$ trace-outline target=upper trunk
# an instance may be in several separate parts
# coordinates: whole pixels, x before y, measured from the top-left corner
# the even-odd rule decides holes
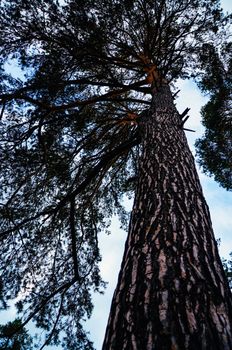
[[[227,350],[232,349],[232,306],[230,290],[222,267],[212,229],[208,207],[203,196],[201,187],[195,167],[193,157],[188,147],[185,135],[181,127],[181,119],[174,105],[170,90],[166,85],[154,93],[151,111],[141,118],[140,124],[142,144],[139,179],[130,224],[129,232],[117,287],[113,299],[103,349],[108,350],[155,350],[189,350]]]

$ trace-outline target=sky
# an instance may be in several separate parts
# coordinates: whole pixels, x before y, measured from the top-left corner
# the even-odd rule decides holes
[[[107,236],[103,233],[99,235],[99,243],[102,256],[102,261],[100,265],[103,279],[108,282],[107,288],[104,295],[94,295],[93,300],[95,307],[91,319],[87,321],[85,327],[90,333],[90,337],[94,344],[96,350],[101,350],[113,293],[116,285],[124,248],[127,233],[120,229],[120,225],[116,217],[112,219],[111,234]],[[221,238],[219,250],[222,257],[227,258],[232,250],[232,193],[222,188],[211,178],[202,173],[199,168],[198,171],[204,194],[210,210],[212,222],[216,238]],[[196,86],[188,80],[179,82],[179,97],[176,101],[177,107],[180,113],[188,107],[190,108],[189,117],[185,127],[196,131],[194,133],[186,132],[190,147],[195,156],[194,142],[205,132],[201,124],[200,109],[207,101],[207,97],[202,95]],[[15,311],[12,307],[7,313],[0,313],[0,322],[3,323],[15,318]],[[232,0],[223,0],[221,3],[225,11],[232,12]],[[130,209],[133,201],[127,201],[127,208]],[[60,349],[56,347],[47,347],[48,350]]]

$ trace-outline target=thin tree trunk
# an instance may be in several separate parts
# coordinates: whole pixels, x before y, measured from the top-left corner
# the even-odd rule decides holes
[[[169,87],[163,86],[153,97],[152,109],[140,122],[142,142],[142,151],[140,159],[140,174],[130,224],[129,232],[117,287],[113,299],[104,343],[103,350],[204,350],[232,350],[232,308],[231,295],[219,256],[216,242],[213,234],[208,207],[203,196],[201,187],[195,167],[193,157],[188,147],[185,135],[180,125],[181,121],[173,102]]]

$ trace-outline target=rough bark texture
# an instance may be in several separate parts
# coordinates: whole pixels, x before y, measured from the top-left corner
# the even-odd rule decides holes
[[[103,350],[189,350],[232,350],[232,311],[231,294],[222,267],[212,229],[208,207],[203,196],[193,158],[188,146],[184,132],[180,126],[181,122],[180,117],[174,105],[169,88],[165,85],[154,94],[152,110],[140,123],[143,146],[140,162],[140,173],[125,250],[117,287],[113,299],[104,343]]]

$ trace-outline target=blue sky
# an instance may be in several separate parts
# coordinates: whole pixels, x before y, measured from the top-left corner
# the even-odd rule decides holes
[[[101,350],[104,334],[109,312],[112,296],[116,283],[124,248],[127,233],[119,229],[119,223],[117,219],[113,217],[111,231],[113,232],[108,236],[100,233],[100,246],[103,258],[101,264],[101,268],[103,279],[109,283],[104,295],[95,295],[94,300],[95,308],[91,320],[86,321],[86,327],[90,332],[90,336],[94,343],[96,350]],[[232,194],[221,188],[213,179],[206,176],[199,169],[199,175],[205,196],[210,209],[212,221],[216,238],[221,238],[220,252],[221,256],[227,258],[232,248]],[[197,131],[194,133],[187,132],[188,141],[193,154],[195,154],[194,143],[196,139],[201,136],[204,131],[200,121],[200,107],[206,103],[207,98],[201,94],[195,85],[189,81],[183,81],[179,83],[180,90],[179,97],[177,101],[177,107],[180,113],[187,107],[191,108],[189,113],[190,117],[186,125],[186,127]],[[15,311],[12,309],[5,313],[0,313],[0,322],[4,323],[9,320],[15,318]],[[221,0],[224,10],[232,12],[232,0]],[[48,350],[59,349],[56,347],[47,347]],[[127,204],[129,210],[131,204],[129,201]]]

